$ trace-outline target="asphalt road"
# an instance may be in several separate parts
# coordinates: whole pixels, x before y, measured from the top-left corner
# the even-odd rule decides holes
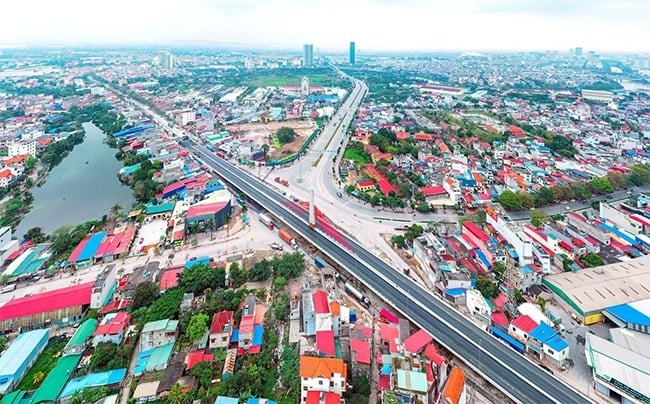
[[[346,238],[353,251],[348,251],[318,231],[311,230],[305,220],[296,216],[282,204],[286,199],[266,187],[263,183],[213,154],[203,146],[196,145],[191,148],[199,153],[204,162],[212,168],[227,181],[275,215],[292,229],[300,234],[349,271],[383,299],[391,303],[417,325],[426,330],[450,351],[476,369],[489,381],[518,403],[543,403],[547,402],[570,403],[589,402],[588,399],[507,346],[486,333],[459,313],[410,279],[406,278],[351,239]]]
[[[299,218],[283,206],[284,197],[270,189],[266,185],[227,162],[217,157],[203,146],[196,144],[190,148],[199,153],[203,160],[227,181],[263,206],[345,268],[383,299],[399,309],[402,313],[421,328],[426,330],[445,347],[480,373],[488,381],[514,400],[523,403],[588,403],[588,399],[516,352],[486,333],[462,315],[411,280],[370,253],[352,239],[345,237],[355,252],[348,251],[321,233],[310,228],[305,220]],[[167,127],[166,122],[141,103],[133,102],[148,113],[162,126],[179,136],[186,135],[182,130]]]

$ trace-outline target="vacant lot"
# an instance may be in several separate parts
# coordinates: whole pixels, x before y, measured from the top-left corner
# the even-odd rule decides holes
[[[344,153],[344,159],[352,160],[357,164],[366,164],[371,162],[367,154],[357,149],[347,148]]]
[[[309,77],[310,85],[317,86],[333,86],[335,83],[334,78],[330,75],[320,73],[314,74],[307,74],[299,72],[294,73],[266,74],[262,76],[245,78],[242,82],[243,85],[259,87],[276,86],[300,86],[302,77],[306,76]]]
[[[45,348],[32,367],[24,377],[16,390],[32,390],[39,387],[43,380],[56,364],[59,358],[59,354],[65,346],[67,341],[62,339],[52,339]],[[38,377],[34,377],[38,374]]]
[[[264,124],[260,123],[251,123],[231,125],[225,127],[234,137],[252,139],[256,142],[265,143],[270,146],[268,157],[271,159],[278,159],[294,153],[298,151],[302,145],[315,129],[312,122],[308,120],[302,120],[298,121],[294,121],[272,122]],[[276,143],[271,139],[271,135],[277,132],[281,127],[288,127],[294,129],[297,135],[293,142],[283,145],[280,149],[276,148]]]

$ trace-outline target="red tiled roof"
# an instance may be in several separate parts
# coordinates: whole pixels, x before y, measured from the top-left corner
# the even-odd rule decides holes
[[[95,336],[102,335],[114,335],[118,334],[123,331],[128,327],[130,319],[130,315],[125,312],[118,312],[111,320],[105,323],[98,326],[93,335]]]
[[[90,304],[92,289],[95,281],[50,291],[26,297],[14,299],[8,302],[0,308],[0,320],[13,319],[36,314],[49,312],[61,309]]]
[[[227,206],[229,202],[227,201],[225,202],[221,202],[205,204],[195,205],[190,206],[187,213],[186,217],[190,217],[206,215],[214,214],[219,212]]]
[[[231,323],[233,316],[233,312],[224,310],[225,311],[218,312],[214,314],[210,328],[210,334],[220,333],[225,331],[226,325]]]
[[[394,353],[398,352],[397,348],[396,341],[399,335],[399,329],[396,327],[388,324],[382,323],[380,330],[380,335],[381,339],[388,342],[389,346],[389,352]]]
[[[512,321],[511,325],[529,334],[534,329],[539,325],[529,316],[527,315],[521,315]]]
[[[404,347],[407,352],[416,353],[423,349],[426,345],[432,342],[432,337],[424,330],[421,329],[416,332],[408,337],[404,341]]]

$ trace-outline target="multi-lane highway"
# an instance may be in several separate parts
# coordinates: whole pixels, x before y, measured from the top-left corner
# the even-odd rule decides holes
[[[316,229],[311,229],[305,219],[297,216],[285,207],[286,199],[257,179],[224,160],[219,158],[202,145],[195,143],[188,146],[208,165],[227,181],[269,211],[364,283],[366,287],[394,306],[413,322],[430,333],[441,344],[480,373],[487,380],[517,402],[526,403],[588,403],[588,399],[536,365],[483,331],[451,307],[368,251],[354,240],[346,237],[352,251],[348,251]],[[185,134],[182,130],[168,128],[164,119],[142,104],[135,103],[149,114],[162,126],[181,136]]]
[[[285,207],[286,199],[268,188],[265,184],[224,160],[217,157],[206,148],[197,144],[190,147],[212,168],[227,181],[268,210],[360,280],[370,289],[397,308],[408,318],[435,337],[441,344],[481,373],[485,378],[515,401],[523,403],[541,403],[545,402],[576,403],[589,402],[586,397],[564,384],[558,379],[491,336],[409,278],[405,277],[351,239],[346,239],[353,251],[348,251],[316,229],[311,229],[305,220],[297,216]]]

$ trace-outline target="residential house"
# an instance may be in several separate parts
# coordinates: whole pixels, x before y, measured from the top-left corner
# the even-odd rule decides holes
[[[222,348],[223,349],[228,348],[229,345],[233,327],[233,312],[225,310],[214,314],[210,328],[209,345],[210,349]]]
[[[125,312],[119,312],[117,313],[113,313],[107,314],[94,332],[92,344],[95,346],[102,342],[111,342],[118,345],[123,341],[130,322],[130,315]]]
[[[164,345],[175,342],[178,335],[178,320],[173,320],[165,319],[146,323],[141,331],[140,342],[140,351],[142,351],[155,347]]]
[[[320,395],[335,394],[340,397],[347,389],[347,366],[342,359],[313,357],[309,356],[301,356],[300,360],[299,375],[301,379],[301,403],[308,403],[308,395],[320,397]]]

